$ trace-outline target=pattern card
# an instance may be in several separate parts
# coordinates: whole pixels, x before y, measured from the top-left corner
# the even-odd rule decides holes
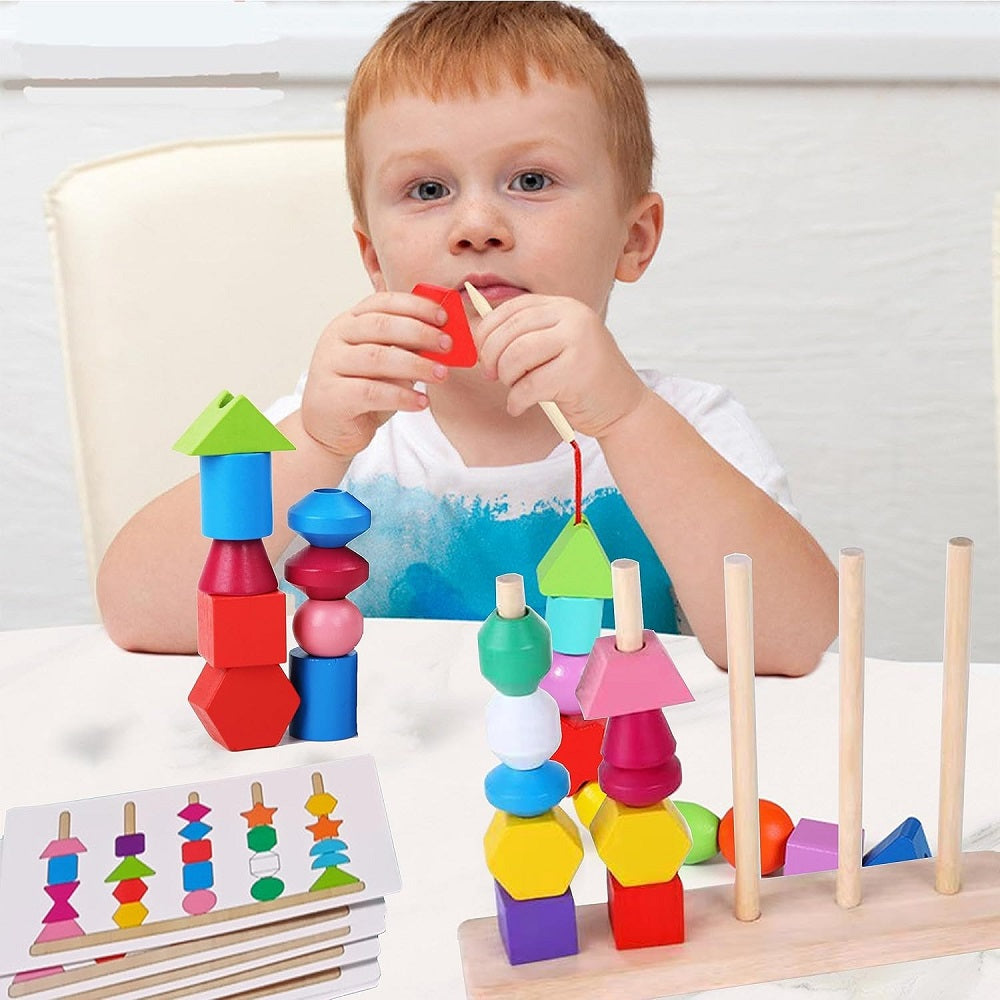
[[[24,973],[163,946],[379,898],[400,888],[400,880],[373,757],[365,756],[310,766],[65,803],[8,810],[0,865],[0,974]]]

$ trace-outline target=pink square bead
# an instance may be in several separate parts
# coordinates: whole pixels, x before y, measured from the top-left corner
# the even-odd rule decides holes
[[[576,692],[584,719],[610,717],[691,702],[694,698],[656,634],[651,630],[643,630],[643,647],[635,652],[623,653],[616,648],[614,635],[602,636],[596,640]]]

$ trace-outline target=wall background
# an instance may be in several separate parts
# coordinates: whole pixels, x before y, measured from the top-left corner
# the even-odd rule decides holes
[[[631,51],[648,83],[659,155],[658,184],[667,202],[667,232],[657,259],[643,282],[617,290],[609,322],[634,362],[730,385],[783,458],[804,520],[833,559],[844,545],[862,545],[868,562],[868,652],[876,656],[939,660],[946,540],[961,533],[976,540],[973,657],[1000,660],[1000,549],[991,328],[990,223],[993,194],[1000,191],[1000,3],[583,3]],[[225,4],[1,4],[0,9],[0,438],[0,629],[86,622],[95,618],[82,545],[42,200],[44,190],[71,164],[144,145],[186,137],[339,127],[340,103],[353,65],[401,3],[288,2]]]

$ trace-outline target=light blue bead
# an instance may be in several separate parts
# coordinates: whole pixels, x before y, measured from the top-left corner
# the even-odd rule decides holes
[[[484,782],[486,798],[493,807],[513,815],[526,818],[541,815],[554,807],[570,793],[570,778],[567,769],[559,763],[550,759],[537,768],[529,770],[516,770],[501,763],[488,773]]]
[[[186,864],[182,866],[182,880],[184,890],[188,892],[211,888],[214,883],[214,875],[212,862],[206,861]]]
[[[204,839],[213,828],[199,820],[189,823],[178,832],[180,836],[189,841],[195,841]]]
[[[300,697],[300,704],[291,721],[289,732],[292,738],[315,741],[337,741],[357,736],[357,652],[353,651],[345,656],[336,658],[313,657],[297,646],[289,652],[289,675],[292,685]]]
[[[600,635],[605,600],[598,598],[548,597],[546,602],[545,619],[551,631],[553,651],[569,655],[589,654],[596,638]]]
[[[313,856],[332,852],[345,850],[347,846],[346,842],[341,839],[333,838],[328,838],[314,844],[309,853]]]
[[[371,511],[350,493],[339,489],[322,488],[312,491],[288,509],[288,526],[312,545],[323,548],[335,548],[342,547],[371,527]]]
[[[200,457],[201,504],[202,534],[210,538],[225,540],[248,540],[267,537],[273,532],[271,473],[271,454],[266,452],[205,456]]]
[[[78,873],[78,856],[73,854],[50,857],[47,866],[47,883],[51,885],[63,884],[77,881]]]
[[[342,852],[334,852],[318,856],[311,864],[311,869],[323,869],[340,866],[349,863],[350,860],[347,854]]]

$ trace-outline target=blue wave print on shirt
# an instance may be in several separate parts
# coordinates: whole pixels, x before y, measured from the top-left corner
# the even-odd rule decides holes
[[[345,482],[343,486],[372,510],[372,527],[349,546],[364,556],[372,566],[369,581],[350,596],[366,616],[483,620],[495,609],[495,576],[513,571],[524,576],[527,604],[544,616],[545,599],[537,589],[536,567],[573,512],[571,501],[540,502],[529,514],[507,519],[508,505],[502,500],[492,503],[452,496],[438,497],[420,488],[405,488],[389,475],[360,483]],[[605,488],[585,497],[584,510],[609,558],[631,558],[639,560],[645,626],[660,632],[678,631],[669,577],[618,490]],[[604,627],[613,627],[612,601],[605,604]]]

